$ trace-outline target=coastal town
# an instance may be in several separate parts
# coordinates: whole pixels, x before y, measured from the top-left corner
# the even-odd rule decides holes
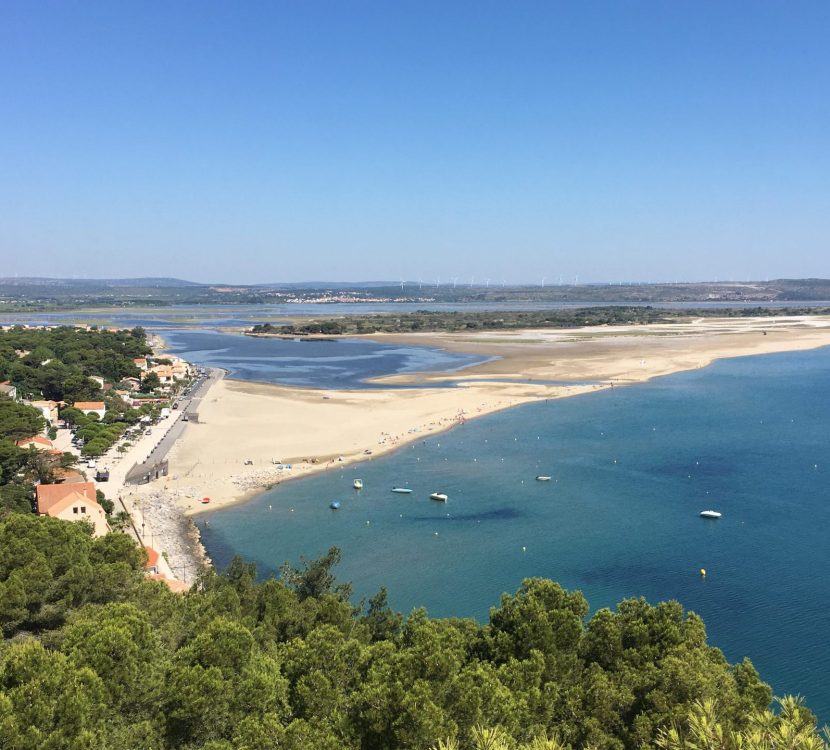
[[[192,522],[184,518],[174,505],[159,500],[157,494],[142,491],[149,481],[165,477],[168,472],[167,453],[189,420],[196,420],[199,396],[209,385],[211,375],[174,355],[158,351],[163,342],[140,331],[97,330],[88,326],[66,327],[5,326],[0,332],[0,345],[5,345],[4,379],[0,384],[0,416],[4,415],[4,436],[16,456],[5,463],[17,470],[3,472],[0,494],[4,507],[16,501],[24,509],[28,501],[34,514],[86,524],[92,537],[124,532],[144,551],[146,576],[179,593],[188,589],[204,559]],[[85,393],[85,398],[47,398],[44,389],[35,393],[28,372],[63,368],[74,359],[68,352],[63,361],[53,352],[8,346],[19,338],[34,341],[48,334],[66,340],[82,333],[91,347],[101,347],[100,337],[113,336],[144,352],[140,355],[122,359],[123,377],[90,372],[87,363],[81,367],[86,381],[74,391]]]

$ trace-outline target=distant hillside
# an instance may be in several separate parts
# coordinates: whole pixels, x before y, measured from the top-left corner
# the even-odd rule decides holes
[[[174,278],[160,277],[148,277],[117,279],[74,279],[39,277],[0,277],[0,286],[20,287],[25,286],[38,286],[78,288],[103,287],[167,287],[177,288],[182,287],[203,286],[203,284]]]
[[[346,282],[307,281],[248,285],[212,283],[207,284],[166,277],[148,277],[117,279],[68,279],[33,277],[0,278],[0,312],[22,312],[80,309],[94,307],[141,307],[216,304],[274,304],[347,302],[360,303],[440,303],[489,305],[572,305],[586,307],[609,305],[649,305],[752,304],[830,302],[830,279],[781,279],[751,282],[706,282],[522,285],[480,284],[476,285],[378,281]]]

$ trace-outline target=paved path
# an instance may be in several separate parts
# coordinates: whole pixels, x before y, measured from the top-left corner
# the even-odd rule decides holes
[[[176,441],[182,434],[189,423],[180,418],[186,413],[190,419],[197,415],[201,401],[213,384],[224,377],[224,371],[217,369],[211,369],[208,374],[195,382],[189,397],[185,399],[179,399],[179,411],[173,411],[168,419],[162,421],[154,428],[152,437],[154,446],[149,451],[144,462],[150,467],[164,460]]]
[[[202,399],[212,385],[224,376],[224,371],[211,368],[206,375],[193,382],[189,396],[178,400],[179,407],[155,425],[144,428],[144,432],[124,454],[118,453],[115,447],[106,454],[97,459],[97,467],[109,469],[109,482],[93,483],[116,503],[116,512],[122,509],[119,504],[129,513],[133,524],[127,530],[140,546],[152,546],[156,531],[149,519],[145,519],[139,497],[134,497],[126,484],[126,476],[135,464],[149,461],[148,467],[163,460],[176,441],[182,434],[189,423],[180,418],[185,414],[196,414]],[[165,559],[159,556],[159,572],[170,578],[176,578]],[[94,482],[94,470],[87,469],[82,462],[81,466]]]

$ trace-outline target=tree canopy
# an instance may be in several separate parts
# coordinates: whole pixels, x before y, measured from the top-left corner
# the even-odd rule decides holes
[[[707,644],[703,622],[673,601],[652,606],[642,599],[626,600],[614,611],[603,609],[591,615],[584,597],[547,580],[529,579],[492,609],[486,625],[467,619],[432,619],[421,609],[402,616],[389,610],[384,591],[364,605],[350,602],[349,587],[337,583],[333,574],[340,550],[283,569],[283,579],[257,580],[255,565],[236,558],[223,575],[206,569],[186,596],[142,577],[143,553],[122,533],[94,539],[83,525],[13,513],[0,518],[0,623],[5,637],[0,648],[0,746],[13,750],[44,748],[132,748],[146,750],[219,750],[289,748],[296,750],[376,750],[454,748],[459,750],[573,748],[693,750],[705,747],[809,748],[806,744],[747,745],[734,738],[759,736],[758,718],[770,709],[771,692],[748,661],[731,666],[719,650]],[[790,718],[798,721],[799,737],[818,742],[813,716],[801,706]],[[714,727],[733,744],[703,743]],[[765,719],[769,731],[789,731],[785,719]]]

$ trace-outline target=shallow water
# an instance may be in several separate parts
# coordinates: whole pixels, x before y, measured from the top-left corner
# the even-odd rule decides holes
[[[830,554],[827,541],[830,524],[830,398],[830,350],[723,360],[708,368],[632,386],[499,412],[364,464],[283,485],[242,506],[212,513],[202,539],[219,568],[237,553],[257,561],[263,574],[275,571],[283,561],[320,555],[332,544],[344,549],[338,577],[353,581],[357,596],[366,596],[387,585],[391,604],[404,612],[423,605],[435,616],[464,615],[484,619],[503,591],[514,591],[525,576],[546,576],[585,593],[593,609],[641,594],[653,602],[674,598],[703,616],[711,639],[733,662],[748,654],[777,694],[800,693],[824,721],[830,720]],[[719,522],[701,519],[697,514],[708,507],[724,512]],[[430,502],[428,494],[437,490],[448,492],[449,503]],[[413,487],[411,496],[390,493],[397,484]],[[360,476],[366,487],[358,493],[351,488],[352,478]],[[537,474],[552,474],[553,482],[535,482]],[[333,513],[327,505],[337,498],[343,509]]]
[[[287,339],[254,337],[210,331],[170,330],[163,335],[171,352],[197,364],[226,369],[234,379],[314,388],[349,389],[375,387],[365,381],[372,378],[410,372],[450,372],[485,361],[485,357],[454,353],[435,348],[388,345],[365,340],[349,339],[299,341]]]

